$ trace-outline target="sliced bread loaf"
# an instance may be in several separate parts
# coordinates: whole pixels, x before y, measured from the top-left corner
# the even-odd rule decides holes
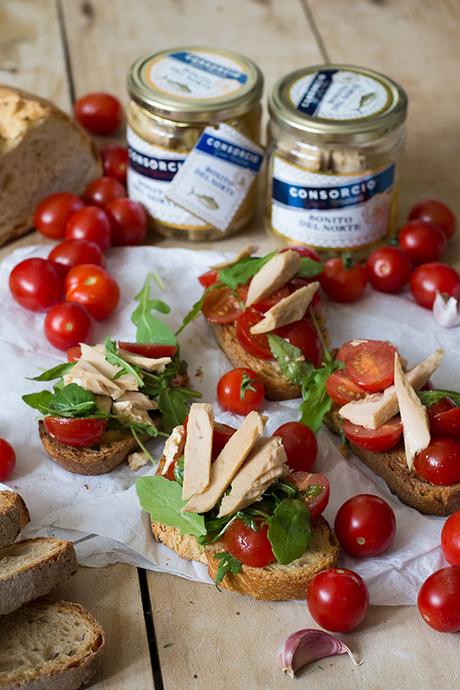
[[[30,520],[29,512],[21,496],[15,492],[11,491],[0,491],[0,547],[12,544],[25,526]]]

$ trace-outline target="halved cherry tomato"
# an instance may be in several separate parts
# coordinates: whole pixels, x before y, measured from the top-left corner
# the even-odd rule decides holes
[[[394,358],[397,351],[395,347],[386,341],[369,341],[361,343],[350,349],[346,357],[346,372],[355,383],[368,392],[381,392],[394,383]]]
[[[96,418],[69,418],[51,417],[49,416],[44,418],[45,431],[59,442],[74,447],[85,447],[90,446],[98,442],[106,430],[107,424],[107,420]]]
[[[260,409],[263,402],[265,393],[264,386],[259,376],[253,370],[246,368],[236,368],[224,374],[219,380],[217,386],[217,398],[220,405],[226,410],[239,415],[247,415],[249,412]]]
[[[432,441],[426,449],[422,451],[416,456],[414,466],[418,475],[427,481],[436,485],[449,486],[455,484],[460,483],[460,442],[449,438],[443,438]]]
[[[84,208],[84,201],[78,196],[68,192],[63,192],[50,195],[44,198],[38,205],[35,211],[34,218],[34,224],[37,230],[45,236],[54,239],[63,238],[65,233],[66,227],[69,220],[76,212]]]
[[[126,146],[121,146],[114,144],[105,146],[101,149],[101,153],[103,164],[104,175],[114,179],[126,186],[126,184],[128,161],[128,151]]]
[[[306,360],[310,362],[317,368],[320,366],[323,358],[323,346],[316,330],[307,317],[298,321],[284,326],[275,330],[274,333],[285,339],[292,345],[300,349]]]
[[[428,625],[438,632],[460,632],[460,565],[450,565],[435,572],[424,582],[418,594],[417,605],[421,616]]]
[[[325,262],[323,272],[319,275],[318,279],[325,293],[333,300],[339,302],[353,302],[359,300],[362,296],[365,290],[367,283],[366,269],[361,264],[356,262],[348,266],[348,263],[341,258],[333,258]]]
[[[426,199],[417,203],[411,210],[409,214],[409,220],[420,219],[424,221],[432,223],[436,225],[444,232],[445,236],[449,238],[454,234],[456,226],[456,219],[454,214],[448,206],[439,200],[431,199]]]
[[[340,568],[329,568],[318,573],[310,582],[307,587],[307,606],[310,613],[318,625],[332,632],[347,632],[355,628],[366,618],[369,602],[369,594],[365,583],[361,577],[353,571]]]
[[[360,494],[352,497],[342,504],[337,513],[334,524],[334,530],[343,549],[353,557],[362,558],[380,555],[387,550],[393,540],[396,530],[396,520],[394,512],[390,505],[380,497],[370,494]]]
[[[13,446],[9,442],[2,438],[0,438],[0,482],[7,481],[10,477],[15,469],[16,463],[16,455]]]
[[[262,313],[265,313],[281,300],[290,295],[290,291],[287,285],[285,285],[270,295],[266,297],[260,301],[251,305],[253,308]],[[247,298],[247,291],[245,296]]]
[[[203,287],[207,288],[216,283],[219,277],[218,271],[212,269],[202,274],[198,278],[199,282]]]
[[[428,408],[428,414],[430,422],[430,429],[432,437],[446,437],[460,439],[460,407],[457,407],[453,401],[446,397],[440,400]]]
[[[122,107],[118,99],[110,94],[99,92],[93,92],[80,97],[75,103],[75,118],[81,125],[91,132],[102,135],[108,135],[115,131],[120,125],[123,118],[123,112]]]
[[[441,546],[444,556],[449,563],[453,565],[460,565],[460,510],[458,510],[449,516],[444,524],[441,534]]]
[[[90,315],[87,309],[81,304],[65,302],[54,306],[46,315],[44,323],[44,327],[45,335],[50,343],[58,349],[66,351],[82,342],[87,342],[92,328],[93,323]]]
[[[260,313],[250,307],[240,315],[236,323],[236,338],[243,349],[250,354],[258,358],[270,360],[274,358],[270,348],[267,336],[264,334],[251,334],[250,328],[260,321],[263,317]]]
[[[227,286],[221,286],[209,291],[204,300],[202,307],[202,311],[205,317],[212,323],[225,324],[233,323],[240,315],[244,310],[244,306],[237,298]]]
[[[9,276],[9,288],[14,298],[23,308],[35,311],[45,311],[62,300],[63,286],[63,277],[57,264],[50,260],[39,258],[30,258],[22,261],[13,268]]]
[[[221,423],[216,422],[214,426],[213,434],[212,451],[212,460],[215,460],[223,449],[231,436],[235,433],[236,429],[228,425]]]
[[[48,259],[57,262],[63,269],[65,275],[72,267],[82,264],[92,264],[104,266],[105,262],[104,256],[100,247],[97,243],[82,239],[76,239],[74,240],[66,240],[60,243],[53,248],[48,256]]]
[[[287,456],[287,464],[293,470],[298,471],[309,472],[315,464],[318,453],[318,445],[316,437],[310,428],[300,422],[293,421],[284,424],[274,431],[273,436],[277,436],[281,438],[283,446]]]
[[[97,243],[103,252],[111,246],[111,225],[108,216],[104,210],[96,206],[88,206],[73,214],[68,222],[65,233],[65,237],[70,240],[81,239],[85,239]]]
[[[238,519],[225,531],[221,539],[227,551],[245,565],[262,568],[276,560],[269,540],[267,535],[268,529],[268,525],[256,519],[257,531],[245,525],[242,520]]]
[[[177,351],[177,347],[175,346],[162,345],[146,343],[139,343],[120,341],[118,343],[118,347],[131,353],[146,357],[155,358],[169,357],[173,358]]]
[[[68,349],[66,353],[67,361],[70,362],[77,362],[81,357],[81,347],[79,344]]]
[[[335,404],[342,406],[349,402],[363,398],[367,393],[362,389],[342,370],[337,370],[329,377],[326,383],[326,392]]]
[[[308,492],[304,499],[310,513],[310,517],[312,521],[316,520],[324,511],[329,501],[330,493],[330,485],[329,481],[325,475],[318,473],[310,473],[302,471],[295,471],[288,474],[287,481],[290,483],[300,492]]]
[[[126,189],[122,183],[108,176],[103,176],[92,181],[86,188],[84,192],[83,197],[86,203],[92,205],[97,206],[104,209],[106,204],[107,204],[115,199],[126,197]]]
[[[65,282],[66,297],[66,301],[78,303],[86,307],[91,315],[97,320],[103,320],[109,316],[116,308],[119,302],[120,296],[120,291],[117,283],[104,269],[99,266],[88,264],[82,264],[71,269],[67,275]]]
[[[356,346],[361,343],[367,343],[382,342],[378,341],[366,339],[355,339],[353,340],[347,341],[339,348],[337,352],[336,359],[342,362],[346,365],[347,358],[349,354],[353,351]]]
[[[342,429],[347,439],[352,443],[362,448],[376,452],[387,452],[396,446],[400,441],[402,434],[402,424],[399,417],[395,417],[376,429],[368,429],[362,426],[353,424],[347,420],[343,421]]]

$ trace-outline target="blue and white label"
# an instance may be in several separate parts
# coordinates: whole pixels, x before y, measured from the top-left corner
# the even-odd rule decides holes
[[[368,245],[381,239],[388,233],[395,178],[395,163],[367,176],[335,175],[328,175],[310,172],[274,155],[272,163],[272,183],[271,222],[273,229],[284,237],[320,248],[345,249]]]
[[[223,79],[233,79],[244,85],[248,79],[247,75],[235,69],[233,69],[211,59],[202,56],[198,54],[185,51],[180,52],[170,53],[170,57],[183,63],[190,65],[195,68]]]
[[[235,215],[245,198],[263,162],[263,150],[235,129],[224,123],[216,127],[210,126],[206,128],[168,189],[167,198],[217,229],[224,231],[229,227]]]

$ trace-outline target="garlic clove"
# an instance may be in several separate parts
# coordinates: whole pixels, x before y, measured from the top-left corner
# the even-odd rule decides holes
[[[337,638],[329,633],[315,629],[304,629],[291,634],[284,643],[278,655],[278,663],[281,669],[292,678],[298,670],[312,662],[323,658],[338,655],[348,654],[354,665],[359,665],[363,662],[357,662],[350,649]]]
[[[454,327],[460,325],[460,308],[459,301],[454,297],[449,297],[437,291],[433,307],[433,315],[438,324],[446,328]]]

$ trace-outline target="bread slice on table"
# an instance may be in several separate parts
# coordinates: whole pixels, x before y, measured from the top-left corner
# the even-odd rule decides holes
[[[33,690],[76,690],[90,681],[97,671],[105,642],[104,632],[99,624],[81,605],[68,602],[50,602],[40,601],[23,606],[20,610],[1,619],[0,630],[0,688],[4,690],[16,689]]]
[[[77,571],[77,561],[73,543],[52,538],[41,537],[17,542],[0,549],[0,615],[4,615],[17,609],[25,603],[50,592],[54,587],[70,577]]]
[[[16,539],[22,530],[30,520],[29,512],[21,496],[13,491],[0,491],[0,547],[12,544]]]
[[[354,455],[385,481],[392,493],[396,495],[403,503],[427,515],[447,516],[460,509],[460,483],[448,486],[437,485],[426,481],[408,469],[403,443],[390,451],[386,452],[375,452],[361,448],[353,443],[348,443],[350,448]],[[340,419],[337,413],[328,416],[325,422],[329,429],[335,433],[339,433],[340,426]]]
[[[311,541],[308,549],[301,558],[288,565],[276,563],[260,568],[243,565],[240,574],[226,574],[219,587],[244,594],[263,600],[285,600],[304,599],[308,582],[320,571],[335,565],[339,554],[339,543],[324,517],[319,517],[312,525]],[[207,565],[211,579],[215,578],[219,562],[214,558],[214,554],[225,551],[224,545],[219,542],[206,547],[201,547],[193,535],[181,535],[178,529],[153,522],[152,531],[155,539],[169,547],[184,559],[199,561]]]
[[[32,94],[5,86],[0,87],[0,246],[26,233],[33,226],[33,214],[36,206],[47,195],[58,192],[72,192],[79,194],[83,192],[88,183],[102,174],[100,158],[95,145],[86,132],[76,122],[50,102]]]

